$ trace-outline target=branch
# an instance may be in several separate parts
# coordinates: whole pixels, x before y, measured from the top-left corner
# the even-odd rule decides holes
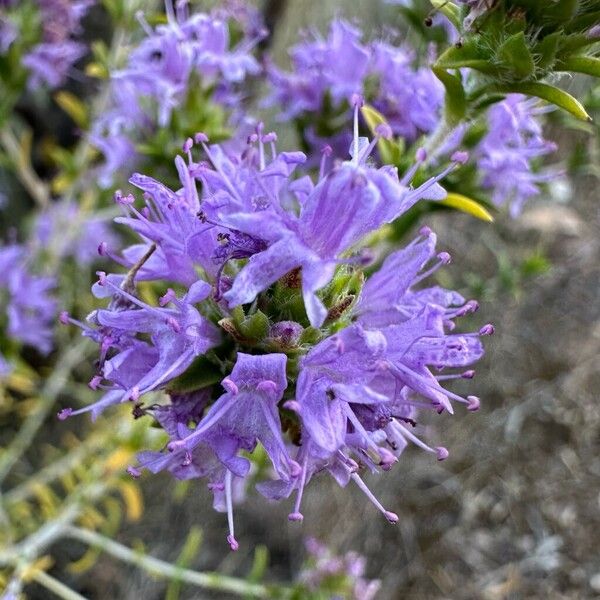
[[[10,471],[30,445],[37,432],[44,422],[48,414],[54,405],[56,399],[63,389],[73,368],[80,363],[85,354],[84,350],[87,340],[83,340],[64,351],[57,359],[57,366],[46,382],[40,394],[41,402],[36,406],[36,410],[27,419],[10,445],[4,452],[0,458],[0,483],[2,483]]]
[[[153,557],[141,554],[96,532],[72,526],[67,526],[64,531],[64,535],[99,549],[123,561],[137,566],[151,575],[170,579],[174,579],[203,588],[235,594],[260,599],[277,598],[281,600],[291,597],[288,589],[279,587],[275,588],[268,586],[252,583],[240,579],[222,575],[218,573],[203,573],[178,567],[167,562]]]
[[[0,130],[0,143],[3,147],[9,161],[13,164],[17,176],[19,180],[36,203],[42,209],[48,206],[50,199],[50,193],[46,184],[40,179],[30,163],[29,158],[24,156],[19,142],[12,131],[6,126]]]

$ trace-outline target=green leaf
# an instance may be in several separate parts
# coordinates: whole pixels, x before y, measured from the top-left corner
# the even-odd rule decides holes
[[[435,63],[435,67],[443,69],[470,68],[489,74],[496,72],[496,68],[488,61],[491,57],[485,55],[477,45],[473,39],[469,39],[459,46],[454,45],[445,50],[439,57]]]
[[[509,68],[517,79],[524,79],[532,75],[535,69],[535,64],[527,43],[524,32],[521,31],[507,38],[500,46],[498,50],[497,57],[503,66]]]
[[[562,61],[558,66],[557,70],[581,73],[593,76],[594,77],[600,78],[600,58],[585,56],[573,56]]]
[[[448,0],[430,0],[433,7],[439,11],[447,17],[457,30],[460,30],[461,28],[460,8],[452,2]]]
[[[380,138],[377,143],[379,151],[383,164],[397,164],[401,158],[401,154],[399,146],[391,140]],[[364,105],[361,109],[362,115],[372,134],[375,135],[377,126],[383,124],[387,124],[385,117],[370,105]]]
[[[555,32],[546,36],[534,46],[533,53],[535,58],[535,62],[538,68],[543,69],[550,67],[555,61],[560,41],[563,36],[563,32]]]
[[[471,215],[481,220],[488,222],[493,222],[494,218],[486,208],[476,201],[463,195],[455,193],[448,193],[445,199],[437,203],[454,209]]]
[[[451,126],[458,124],[465,116],[467,108],[467,103],[465,91],[462,85],[460,75],[453,75],[445,70],[434,66],[432,69],[434,73],[443,84],[446,90],[445,97],[445,116],[448,123]]]
[[[523,83],[514,83],[506,86],[502,86],[499,90],[508,93],[518,93],[538,97],[567,111],[577,118],[583,120],[588,121],[592,120],[581,103],[575,98],[568,93],[554,86],[548,84],[536,82],[525,82]]]
[[[255,313],[245,318],[237,327],[242,335],[250,340],[262,340],[267,337],[269,329],[269,319],[262,311],[258,310]]]
[[[63,111],[69,115],[76,125],[83,129],[87,129],[89,122],[88,112],[86,106],[73,94],[67,91],[63,90],[58,92],[54,95],[54,99]]]

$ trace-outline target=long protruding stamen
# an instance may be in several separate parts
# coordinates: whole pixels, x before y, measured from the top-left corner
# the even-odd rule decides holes
[[[361,490],[376,507],[386,518],[390,523],[394,524],[398,522],[399,518],[396,514],[390,511],[386,510],[376,497],[372,493],[364,482],[357,473],[352,473],[351,477],[353,480]]]
[[[353,127],[353,153],[352,162],[358,165],[359,159],[359,110],[362,105],[363,101],[361,96],[357,94],[354,94],[351,100],[353,104],[354,108]]]
[[[148,37],[152,37],[154,34],[153,30],[146,19],[143,10],[139,10],[135,12],[135,17]]]
[[[233,507],[232,504],[232,476],[231,471],[227,470],[225,477],[225,494],[227,513],[229,532],[227,539],[228,542],[232,551],[237,551],[239,547],[239,544],[235,538],[234,533]]]
[[[219,165],[218,161],[215,160],[206,142],[208,138],[204,134],[200,133],[196,135],[196,141],[200,142],[207,156],[214,168],[219,174],[222,178],[224,183],[235,198],[241,203],[244,203],[239,193],[234,186],[228,177],[224,172]]]
[[[266,166],[265,159],[264,145],[263,138],[263,134],[262,134],[264,126],[262,122],[258,124],[256,129],[257,133],[258,144],[259,150],[259,165],[260,171],[264,170]]]
[[[294,511],[288,515],[288,520],[293,521],[302,521],[304,517],[300,510],[301,503],[304,489],[306,483],[307,473],[308,451],[302,465],[302,470],[300,479],[298,483],[298,490],[294,507]]]

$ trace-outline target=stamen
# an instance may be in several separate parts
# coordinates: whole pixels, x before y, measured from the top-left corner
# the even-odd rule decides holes
[[[225,492],[226,502],[229,533],[227,537],[227,541],[229,544],[232,551],[237,551],[239,547],[239,544],[235,538],[234,533],[233,508],[232,505],[232,476],[231,471],[227,470],[225,476]]]
[[[307,475],[308,452],[307,450],[305,460],[303,461],[301,475],[300,479],[298,483],[298,490],[294,507],[294,511],[288,515],[288,520],[298,522],[302,521],[304,517],[300,510],[301,503]]]
[[[394,524],[398,522],[399,518],[396,514],[390,511],[386,510],[369,489],[367,486],[357,473],[352,473],[351,477],[356,484],[367,497],[386,518],[390,523]]]
[[[353,94],[351,99],[351,103],[354,107],[353,128],[353,145],[354,149],[352,161],[353,163],[358,164],[359,160],[359,110],[363,103],[363,98],[358,94]]]

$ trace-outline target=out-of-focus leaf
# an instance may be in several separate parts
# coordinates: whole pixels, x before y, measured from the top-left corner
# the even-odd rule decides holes
[[[126,516],[129,521],[136,521],[141,518],[143,511],[143,499],[140,491],[137,485],[131,481],[120,481],[118,484],[118,488],[123,498],[126,510]]]
[[[105,66],[98,62],[92,62],[87,65],[85,69],[85,74],[89,77],[100,79],[108,79],[109,73]]]
[[[560,63],[558,68],[565,71],[581,73],[600,78],[600,59],[595,57],[581,56],[574,56],[566,59]]]
[[[445,199],[438,202],[440,204],[454,209],[471,215],[481,220],[488,222],[493,222],[494,219],[490,212],[482,205],[476,201],[469,198],[463,195],[455,193],[448,193]]]
[[[56,102],[73,120],[76,124],[83,129],[86,129],[89,123],[88,111],[84,104],[73,94],[64,90],[62,90],[53,95]]]
[[[525,82],[521,83],[515,83],[502,87],[501,90],[507,93],[518,93],[538,97],[547,101],[565,110],[579,119],[588,121],[592,120],[581,103],[575,98],[568,93],[554,86],[548,84],[536,82]]]
[[[401,155],[400,146],[391,140],[380,138],[378,141],[378,148],[382,161],[386,164],[397,164]],[[376,134],[376,126],[383,124],[387,124],[385,117],[370,105],[364,105],[361,109],[362,115],[373,136]]]
[[[187,568],[198,553],[203,539],[202,531],[196,527],[192,527],[187,537],[181,552],[175,564],[178,568],[182,569]],[[178,600],[181,589],[181,582],[176,578],[171,580],[167,589],[165,596],[165,600]]]

